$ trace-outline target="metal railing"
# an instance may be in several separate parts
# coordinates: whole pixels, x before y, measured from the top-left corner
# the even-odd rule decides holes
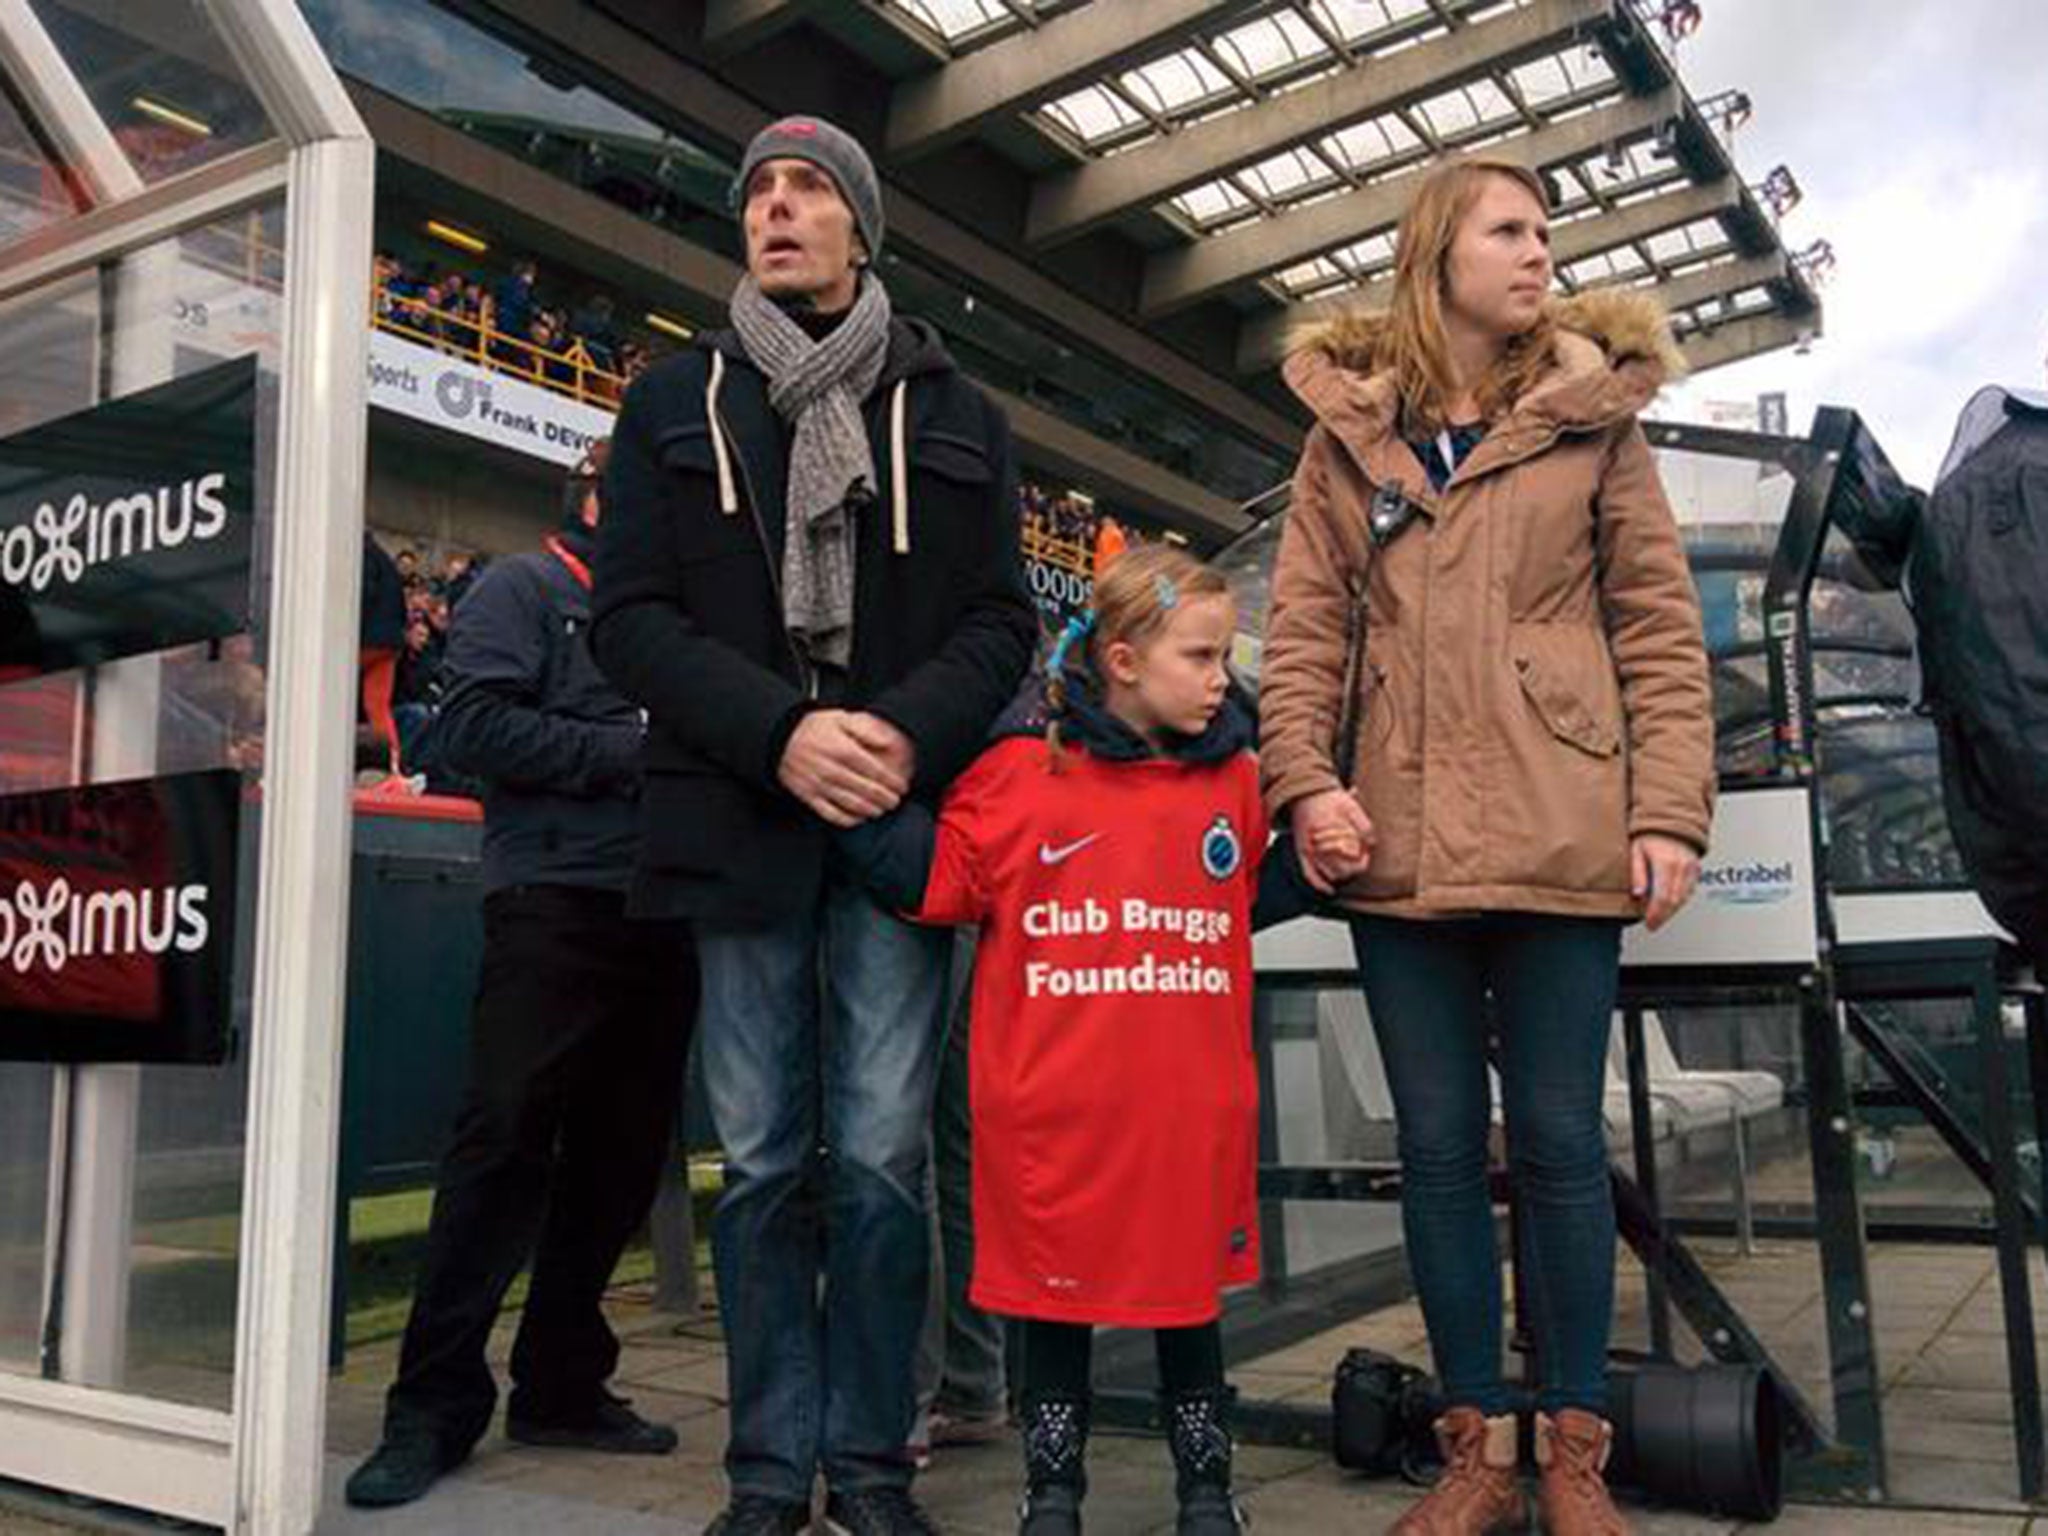
[[[490,313],[467,314],[430,303],[418,296],[393,291],[387,281],[373,283],[372,324],[377,329],[475,363],[483,368],[513,376],[586,404],[615,410],[630,380],[625,374],[598,365],[582,338],[572,338],[565,348],[555,348],[499,330]]]

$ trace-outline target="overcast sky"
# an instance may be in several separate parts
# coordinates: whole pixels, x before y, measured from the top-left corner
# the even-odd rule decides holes
[[[2042,388],[2048,344],[2048,0],[1704,0],[1704,26],[1677,50],[1681,73],[1696,99],[1733,86],[1751,94],[1756,113],[1734,140],[1739,168],[1752,185],[1780,161],[1790,165],[1806,196],[1781,227],[1785,246],[1795,252],[1824,237],[1838,256],[1835,274],[1824,290],[1825,335],[1804,358],[1787,349],[1712,371],[1672,392],[1658,414],[1683,418],[1708,400],[1745,400],[1770,389],[1788,391],[1794,430],[1805,431],[1818,404],[1842,404],[1861,411],[1903,474],[1923,487],[1932,481],[1963,400],[1984,382]]]

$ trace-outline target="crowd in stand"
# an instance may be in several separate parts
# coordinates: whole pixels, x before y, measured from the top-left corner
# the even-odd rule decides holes
[[[442,554],[439,570],[429,575],[419,550],[409,545],[396,548],[392,555],[404,586],[405,608],[404,646],[398,659],[393,698],[394,709],[417,706],[430,710],[440,699],[447,628],[454,606],[473,584],[485,564],[485,557],[455,548]]]
[[[1019,487],[1020,513],[1027,540],[1034,534],[1040,539],[1050,539],[1091,548],[1101,519],[1091,500],[1071,492],[1055,492],[1026,480]]]
[[[602,404],[615,405],[626,387],[654,361],[646,345],[620,330],[612,298],[593,292],[573,309],[540,294],[534,262],[517,260],[508,273],[494,279],[438,267],[435,263],[408,263],[385,251],[375,257],[374,271],[377,321],[455,352]]]

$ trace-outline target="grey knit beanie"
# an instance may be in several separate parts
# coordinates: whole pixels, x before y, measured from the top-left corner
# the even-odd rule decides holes
[[[855,137],[820,117],[792,116],[777,121],[760,131],[747,146],[732,188],[732,202],[736,212],[744,207],[747,185],[754,170],[763,162],[780,158],[798,159],[817,166],[830,176],[850,209],[871,261],[879,257],[884,233],[884,218],[880,187],[873,162]]]

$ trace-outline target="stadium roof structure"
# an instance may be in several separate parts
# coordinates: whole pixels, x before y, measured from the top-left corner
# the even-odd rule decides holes
[[[1062,274],[1103,267],[1090,292],[1119,300],[1125,318],[1177,345],[1229,329],[1232,371],[1253,378],[1276,363],[1290,324],[1315,311],[1368,299],[1391,270],[1393,225],[1422,168],[1445,152],[1482,151],[1537,168],[1552,185],[1559,282],[1566,290],[1617,283],[1655,287],[1697,369],[1799,342],[1818,333],[1821,309],[1811,276],[1781,242],[1773,206],[1797,195],[1788,173],[1745,186],[1725,139],[1747,107],[1737,96],[1695,102],[1674,70],[1672,40],[1700,8],[1657,0],[970,0],[708,0],[700,45],[725,64],[767,80],[820,32],[885,78],[884,174],[936,192],[968,168],[1003,168],[1026,181],[1014,235],[1025,258]]]

